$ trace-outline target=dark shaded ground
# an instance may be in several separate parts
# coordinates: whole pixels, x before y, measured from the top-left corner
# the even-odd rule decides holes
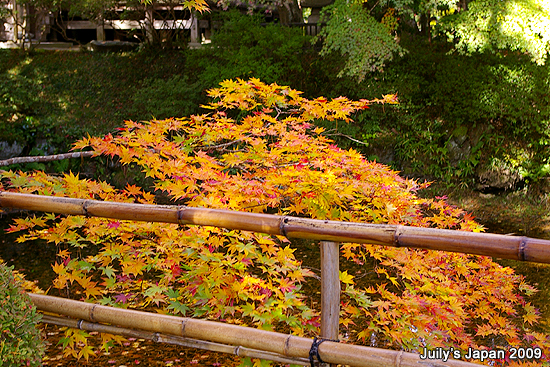
[[[240,362],[238,357],[231,355],[193,349],[165,344],[161,344],[142,339],[129,338],[123,344],[112,347],[108,352],[97,349],[96,354],[87,361],[82,358],[78,360],[71,356],[67,357],[63,355],[62,346],[57,344],[63,333],[58,326],[51,325],[43,325],[45,334],[47,338],[47,346],[46,355],[43,359],[43,366],[64,366],[68,367],[85,366],[101,366],[124,367],[138,366],[175,367],[191,366],[214,367],[226,366],[228,367],[237,366]],[[90,332],[94,337],[87,341],[97,348],[102,340],[96,332]]]
[[[550,195],[521,190],[515,192],[503,193],[499,195],[483,194],[473,191],[454,192],[449,194],[449,202],[473,214],[478,222],[482,223],[487,228],[486,232],[538,238],[550,240]],[[550,333],[550,264],[530,263],[511,260],[497,260],[500,264],[511,267],[518,273],[524,276],[529,284],[535,285],[540,291],[529,299],[541,311],[541,323],[545,333]]]

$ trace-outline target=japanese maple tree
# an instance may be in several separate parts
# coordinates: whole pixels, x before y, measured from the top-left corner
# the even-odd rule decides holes
[[[301,97],[299,92],[288,87],[251,80],[226,81],[208,92],[214,101],[204,107],[212,112],[198,116],[145,122],[130,121],[114,135],[84,138],[75,144],[75,149],[92,149],[96,155],[106,155],[125,165],[136,167],[154,182],[154,188],[129,185],[120,190],[105,182],[83,179],[70,173],[59,177],[40,172],[1,172],[1,178],[6,190],[37,194],[155,204],[155,193],[165,193],[174,204],[355,222],[384,223],[474,231],[483,230],[467,213],[446,203],[444,198],[422,199],[415,192],[427,185],[403,178],[384,165],[368,161],[356,151],[337,148],[314,121],[321,119],[349,121],[353,113],[374,103],[397,103],[396,95],[386,95],[382,99],[351,101],[344,97],[328,100],[322,97],[311,100]],[[295,257],[293,245],[284,237],[217,228],[115,220],[46,214],[16,220],[9,231],[24,231],[19,241],[41,238],[58,246],[58,259],[52,266],[57,276],[52,285],[61,295],[119,307],[128,307],[216,320],[310,336],[318,333],[319,314],[302,288],[314,274]],[[434,251],[346,243],[341,245],[342,257],[361,266],[372,263],[379,283],[366,285],[346,271],[341,273],[342,291],[341,330],[349,335],[350,342],[419,352],[423,347],[486,348],[518,346],[540,347],[548,355],[549,337],[534,330],[540,316],[526,298],[535,291],[522,277],[486,257]],[[66,354],[88,357],[92,352],[81,333],[69,331],[65,340]],[[105,336],[105,343],[112,342],[112,337]]]

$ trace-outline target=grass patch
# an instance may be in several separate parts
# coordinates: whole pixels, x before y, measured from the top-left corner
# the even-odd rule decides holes
[[[87,134],[98,135],[107,133],[122,125],[126,119],[138,120],[151,118],[155,113],[147,99],[152,94],[159,93],[158,84],[189,71],[185,66],[185,53],[178,51],[172,51],[160,53],[144,52],[121,54],[104,54],[88,52],[39,51],[28,53],[17,50],[0,50],[1,76],[4,82],[0,103],[0,140],[17,140],[32,148],[37,139],[45,138],[60,149],[66,149],[68,144]],[[170,86],[166,84],[165,89],[170,91]]]

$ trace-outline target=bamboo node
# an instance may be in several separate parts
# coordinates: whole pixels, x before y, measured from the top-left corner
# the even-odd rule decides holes
[[[90,309],[89,316],[89,320],[92,322],[96,322],[95,318],[94,317],[94,311],[97,305],[98,304],[93,304],[93,305]]]
[[[82,330],[82,324],[84,320],[80,319],[81,320],[78,320],[77,324],[77,328],[81,330]]]
[[[400,236],[403,234],[401,230],[400,231],[400,226],[399,226],[395,229],[394,233],[393,244],[394,242],[394,247],[398,247],[397,248],[401,247],[400,240]]]
[[[89,202],[90,201],[86,200],[82,203],[82,208],[85,216],[87,217],[91,217],[90,216],[88,212],[88,208]]]
[[[528,238],[524,236],[520,238],[520,242],[518,248],[518,257],[520,261],[525,261],[525,251],[527,244]]]
[[[186,223],[182,223],[183,219],[183,213],[185,209],[185,207],[179,206],[177,208],[177,221],[180,226],[185,224]]]
[[[239,356],[239,354],[241,346],[236,346],[234,350],[234,354],[237,356]]]
[[[289,218],[285,216],[281,218],[279,226],[279,231],[282,236],[287,237],[286,229],[286,225],[288,222]]]
[[[185,330],[186,326],[187,318],[184,318],[182,321],[182,325],[181,336],[184,337],[185,337]]]
[[[283,352],[283,355],[288,356],[288,352],[290,343],[290,338],[291,340],[292,335],[288,335],[288,336],[285,340]]]
[[[402,366],[402,356],[403,358],[404,351],[399,351],[399,352],[395,357],[394,366],[398,367]]]

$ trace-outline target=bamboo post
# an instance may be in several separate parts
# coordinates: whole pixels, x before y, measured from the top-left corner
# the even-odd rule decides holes
[[[321,257],[321,339],[339,340],[339,317],[340,295],[339,266],[339,243],[327,241],[321,241],[321,247],[320,251]],[[336,366],[334,363],[330,366]]]
[[[261,351],[274,353],[291,358],[309,358],[309,353],[312,343],[311,339],[292,335],[212,321],[172,316],[105,306],[101,305],[39,294],[28,294],[38,310],[45,312],[63,314],[75,319],[89,321],[95,323],[103,323],[117,325],[121,327],[178,336],[223,344],[228,344]],[[433,367],[474,367],[479,365],[457,360],[450,359],[445,362],[438,360],[422,360],[419,354],[326,341],[319,346],[319,351],[323,361],[328,363],[362,367],[396,366],[403,367],[415,367],[426,365]]]

